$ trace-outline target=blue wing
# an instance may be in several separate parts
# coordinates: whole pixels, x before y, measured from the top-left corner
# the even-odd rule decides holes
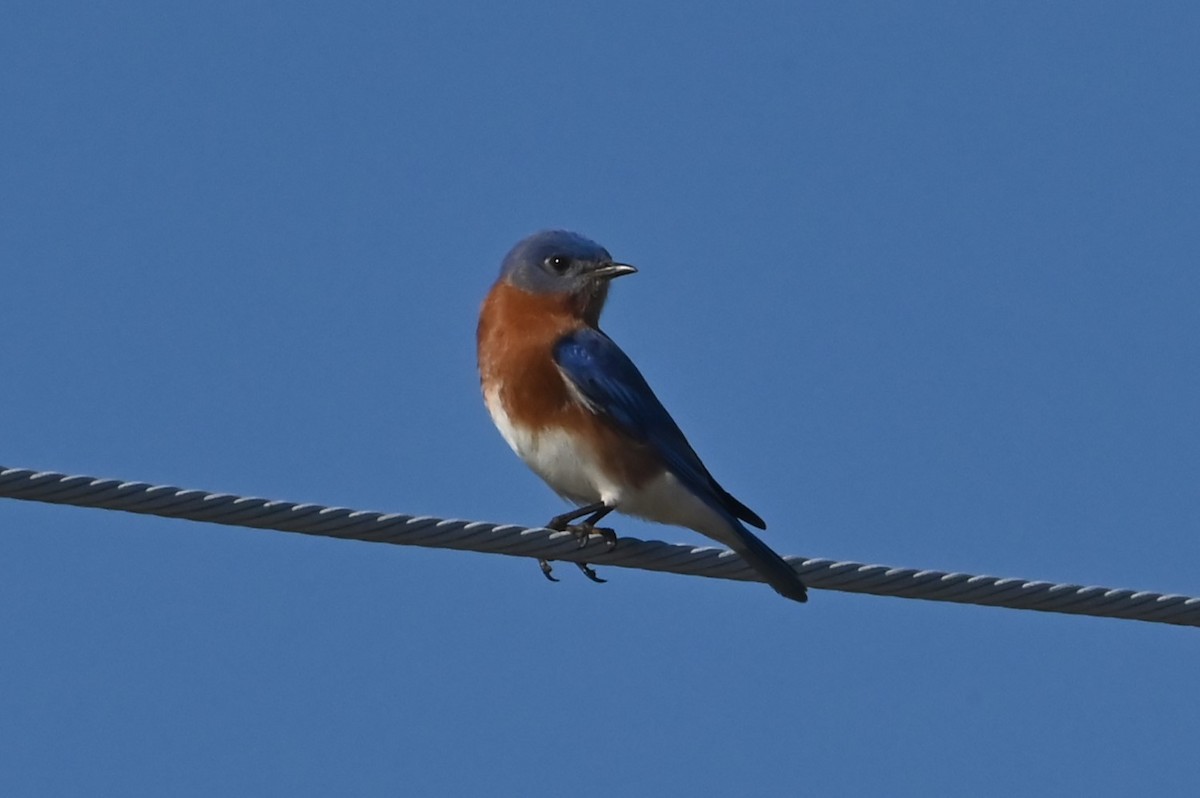
[[[724,490],[709,473],[677,425],[658,399],[634,364],[616,344],[599,330],[584,327],[561,338],[554,347],[554,360],[595,412],[608,418],[633,439],[649,445],[666,466],[687,488],[710,504],[760,529],[765,529],[765,524],[760,517]]]

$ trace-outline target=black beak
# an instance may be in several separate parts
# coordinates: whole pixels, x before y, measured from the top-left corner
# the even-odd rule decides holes
[[[632,265],[620,263],[606,263],[598,265],[592,272],[592,275],[598,278],[611,280],[621,276],[636,273],[638,270]]]

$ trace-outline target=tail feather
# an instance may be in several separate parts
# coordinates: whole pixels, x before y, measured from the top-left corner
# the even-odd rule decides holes
[[[759,573],[776,592],[785,597],[801,603],[808,601],[806,586],[794,569],[779,555],[749,531],[739,525],[740,543],[733,548],[751,567]]]
[[[725,510],[741,520],[760,530],[766,530],[766,525],[763,519],[718,484],[712,479],[711,485],[723,505]]]

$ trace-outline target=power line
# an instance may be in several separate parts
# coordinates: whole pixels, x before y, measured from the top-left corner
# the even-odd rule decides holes
[[[762,581],[734,552],[624,537],[612,551],[595,538],[583,549],[571,533],[501,524],[353,510],[308,503],[301,504],[151,484],[0,467],[0,497],[113,510],[219,524],[384,543],[464,550],[543,559],[560,560],[744,581]],[[1200,597],[975,575],[821,559],[787,557],[811,588],[1134,620],[1200,627]]]

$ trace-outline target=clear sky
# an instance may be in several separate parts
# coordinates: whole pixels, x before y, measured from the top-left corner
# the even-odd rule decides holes
[[[538,525],[565,507],[505,446],[481,405],[474,363],[475,313],[509,245],[539,227],[578,229],[642,271],[615,284],[604,327],[633,357],[719,480],[768,521],[767,542],[788,554],[1200,594],[1200,543],[1200,6],[1190,3],[608,3],[9,3],[0,29],[0,463],[378,510]],[[1200,635],[1193,629],[815,591],[803,607],[764,587],[607,568],[600,586],[567,569],[550,585],[531,560],[356,543],[0,500],[0,791],[3,795],[926,795],[939,792],[1191,796],[1200,791]],[[702,544],[690,531],[618,520],[627,534]]]

